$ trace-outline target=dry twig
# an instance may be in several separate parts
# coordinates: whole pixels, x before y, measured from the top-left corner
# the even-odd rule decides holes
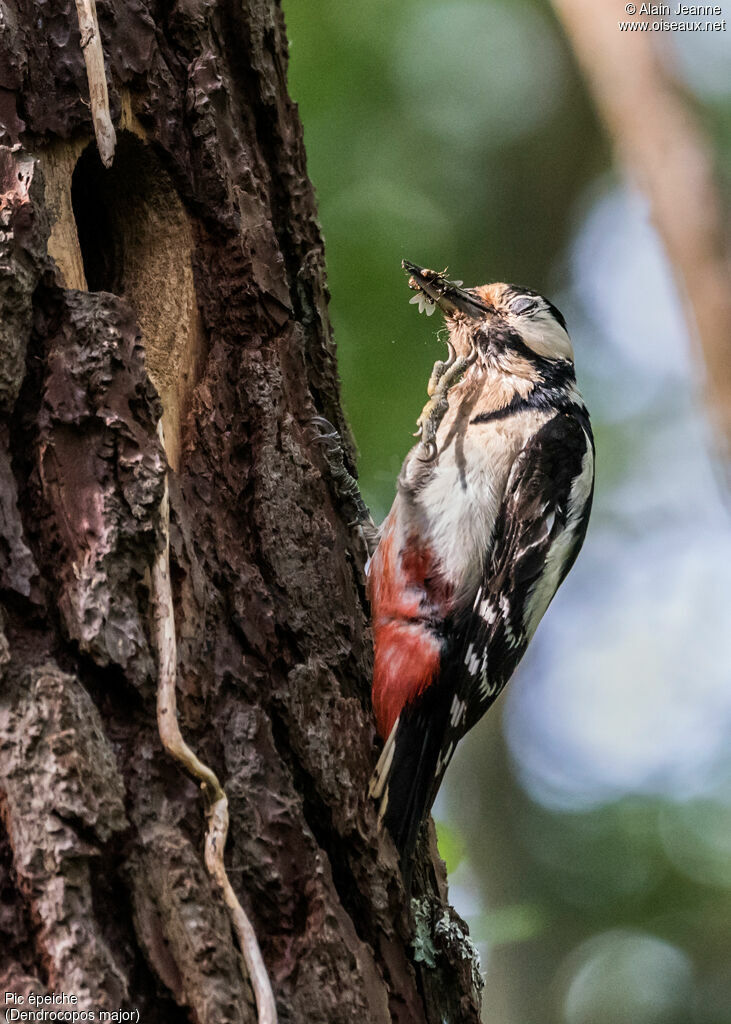
[[[97,17],[95,0],[75,0],[81,36],[81,45],[84,56],[88,80],[91,112],[98,149],[102,162],[107,169],[112,164],[116,142],[116,133],[111,119],[103,52]]]

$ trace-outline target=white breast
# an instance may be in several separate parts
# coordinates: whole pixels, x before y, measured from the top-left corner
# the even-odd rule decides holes
[[[467,596],[477,588],[510,471],[515,459],[530,437],[556,413],[552,411],[527,410],[505,418],[456,430],[453,421],[446,419],[439,430],[437,440],[439,455],[433,463],[425,465],[418,457],[423,453],[417,445],[407,457],[400,481],[406,500],[401,505],[399,513],[417,519],[413,526],[426,537],[440,561],[446,578],[454,587],[457,594]]]

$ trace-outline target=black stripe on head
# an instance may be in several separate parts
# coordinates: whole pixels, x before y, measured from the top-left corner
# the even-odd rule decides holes
[[[501,333],[501,340],[504,347],[509,348],[518,355],[534,364],[542,382],[547,386],[554,388],[567,386],[576,382],[575,368],[572,361],[565,359],[550,359],[540,355],[524,342],[523,337],[513,329],[508,329]]]
[[[508,286],[515,297],[529,296],[545,304],[545,306],[562,328],[568,333],[566,320],[561,312],[549,299],[532,289],[525,287],[513,285]]]
[[[548,309],[556,320],[564,330],[568,332],[566,321],[563,315],[555,305],[547,299],[543,298]]]

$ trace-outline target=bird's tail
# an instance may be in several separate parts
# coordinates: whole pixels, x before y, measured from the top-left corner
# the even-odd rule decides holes
[[[379,822],[386,826],[399,852],[402,872],[408,887],[412,859],[421,824],[429,813],[451,755],[449,751],[445,760],[444,742],[447,716],[441,707],[440,695],[437,687],[431,694],[428,689],[415,700],[404,707],[389,734],[370,783],[369,794],[379,802]]]

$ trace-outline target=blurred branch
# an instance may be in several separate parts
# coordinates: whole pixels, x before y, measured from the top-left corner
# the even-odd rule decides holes
[[[677,275],[688,316],[691,333],[698,339],[705,364],[705,384],[712,418],[719,433],[717,443],[727,471],[731,471],[731,254],[725,211],[715,177],[711,144],[698,122],[691,105],[662,65],[653,32],[620,32],[618,21],[627,17],[621,0],[553,0],[622,162],[649,199],[653,219]]]

